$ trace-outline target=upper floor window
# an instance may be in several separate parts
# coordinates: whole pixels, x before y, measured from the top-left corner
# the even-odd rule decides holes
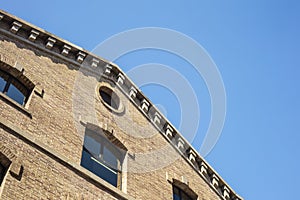
[[[119,105],[118,100],[117,102],[114,98],[113,100],[111,93],[108,92],[103,90],[98,91],[100,92],[100,95],[104,101],[105,102],[110,106],[115,109],[118,109],[119,107]]]
[[[1,163],[0,164],[0,186],[1,184],[7,170],[5,166]]]
[[[181,189],[179,187],[173,186],[173,200],[195,200],[195,199],[191,197],[185,192]]]
[[[119,113],[117,114],[123,113],[125,108],[124,107],[121,101],[119,96],[118,95],[112,88],[105,85],[101,85],[101,83],[98,87],[99,96],[101,101],[107,108],[115,113]]]
[[[81,165],[98,176],[116,187],[121,188],[121,180],[122,164],[124,157],[124,152],[116,146],[103,135],[102,135],[97,132],[87,129],[86,129],[85,133],[84,142],[81,161]]]
[[[185,183],[184,183],[179,180],[175,179],[174,178],[172,182],[173,190],[173,200],[194,200],[198,199],[198,195]]]
[[[2,183],[7,172],[10,164],[11,163],[0,151],[0,188],[2,185]]]
[[[18,103],[24,106],[30,94],[30,89],[26,87],[23,83],[9,73],[6,72],[0,69],[0,91]]]

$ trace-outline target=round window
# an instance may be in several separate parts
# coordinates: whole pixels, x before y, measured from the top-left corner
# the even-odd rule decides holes
[[[101,102],[108,108],[117,113],[123,112],[124,108],[121,103],[119,96],[110,88],[105,86],[101,86],[99,89],[99,93],[101,98]]]

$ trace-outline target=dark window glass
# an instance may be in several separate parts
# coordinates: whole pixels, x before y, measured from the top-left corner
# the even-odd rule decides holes
[[[25,97],[23,93],[19,90],[12,84],[10,84],[10,85],[7,92],[6,91],[6,95],[13,99],[20,104],[23,105],[25,101]]]
[[[0,91],[3,92],[6,84],[6,82],[1,76],[0,78]]]
[[[192,198],[187,195],[184,191],[179,188],[175,186],[173,186],[173,200],[193,200]]]
[[[117,160],[118,162],[117,158],[108,148],[104,147],[103,152],[103,159],[105,162],[106,163],[111,167],[115,169],[118,169],[118,164]]]
[[[4,165],[0,163],[0,185],[1,185],[5,175],[7,169],[3,166]]]
[[[117,110],[119,107],[118,103],[112,98],[112,95],[108,94],[106,91],[100,90],[100,94],[102,98],[108,105]]]
[[[183,191],[181,194],[181,199],[184,200],[193,200],[191,198],[187,196]]]
[[[118,175],[120,175],[119,170],[121,169],[120,164],[120,153],[113,144],[103,137],[98,134],[93,132],[94,131],[87,130],[85,134],[83,150],[82,154],[81,165],[101,178],[113,185],[117,187],[118,183]]]
[[[180,195],[179,190],[175,187],[173,187],[173,200],[180,200]]]
[[[5,94],[12,99],[19,103],[19,104],[24,105],[27,97],[29,96],[29,91],[27,87],[21,83],[21,82],[11,75],[1,70],[0,71],[0,92],[1,92]]]
[[[101,144],[102,143],[97,142],[95,139],[90,136],[86,135],[84,139],[84,147],[88,149],[87,150],[93,154],[94,155],[99,157],[100,156]]]
[[[92,155],[84,148],[82,155],[81,165],[87,169],[103,179],[111,184],[115,186],[117,186],[117,176],[118,176],[117,172],[112,169],[108,167],[104,164],[102,163]]]

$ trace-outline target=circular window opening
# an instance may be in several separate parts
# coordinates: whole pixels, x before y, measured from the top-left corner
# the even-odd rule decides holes
[[[120,100],[120,99],[116,93],[111,89],[105,86],[103,86],[99,88],[99,92],[101,99],[101,100],[104,104],[106,106],[112,110],[119,113],[123,111],[122,106]]]

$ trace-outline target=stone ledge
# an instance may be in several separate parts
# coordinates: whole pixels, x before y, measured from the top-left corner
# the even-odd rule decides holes
[[[18,110],[30,118],[32,118],[32,114],[24,107],[22,106],[18,103],[6,95],[1,92],[0,93],[0,99],[2,100],[13,107],[14,108]]]

